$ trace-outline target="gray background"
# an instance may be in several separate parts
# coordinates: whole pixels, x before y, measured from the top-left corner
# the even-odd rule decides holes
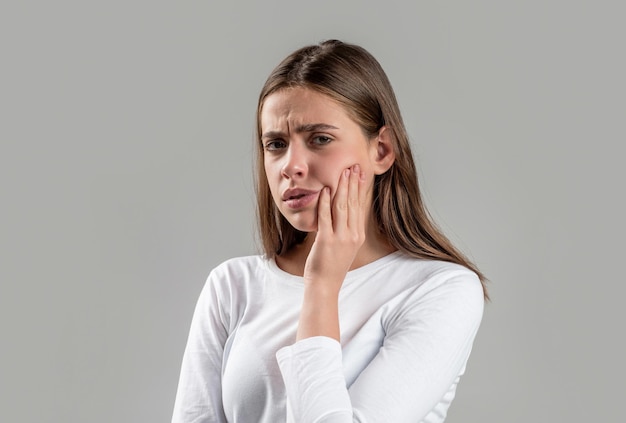
[[[624,5],[617,1],[329,2],[253,1],[4,1],[0,7],[0,190],[0,311],[1,315],[0,422],[165,422],[170,418],[184,344],[195,301],[210,269],[226,258],[255,253],[251,146],[256,98],[265,78],[278,61],[297,47],[335,37],[365,46],[380,60],[395,87],[413,143],[425,195],[434,218],[489,276],[492,298],[448,422],[624,422],[624,316],[619,307],[624,297],[624,176],[622,161],[626,117]]]

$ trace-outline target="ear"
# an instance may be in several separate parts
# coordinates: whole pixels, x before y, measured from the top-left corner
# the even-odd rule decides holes
[[[371,140],[371,158],[375,174],[380,175],[386,172],[393,164],[395,160],[395,156],[394,143],[392,131],[385,126],[383,126],[379,131],[377,136]]]

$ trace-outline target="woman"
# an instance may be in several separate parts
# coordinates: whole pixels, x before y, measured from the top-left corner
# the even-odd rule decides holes
[[[293,52],[272,72],[261,92],[257,111],[258,149],[257,190],[259,227],[265,255],[231,259],[212,271],[198,301],[184,357],[174,413],[174,422],[443,422],[464,369],[481,319],[485,295],[482,274],[452,245],[430,220],[421,198],[408,138],[391,85],[377,61],[364,48],[336,41],[328,41]]]

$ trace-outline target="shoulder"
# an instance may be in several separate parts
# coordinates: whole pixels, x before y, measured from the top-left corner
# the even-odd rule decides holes
[[[201,301],[207,301],[225,304],[242,301],[252,293],[262,288],[260,283],[265,277],[264,275],[267,271],[267,260],[264,256],[254,255],[228,259],[215,267],[211,270],[206,280],[200,295]]]
[[[261,266],[265,266],[267,260],[265,256],[259,255],[252,255],[248,256],[244,256],[227,259],[215,267],[211,272],[233,272],[246,271],[252,269],[257,269]]]
[[[471,309],[481,315],[484,303],[484,293],[481,281],[475,272],[459,264],[436,260],[428,260],[411,257],[402,253],[394,265],[396,271],[405,275],[406,283],[412,285],[413,297],[421,302],[424,301],[446,303],[459,307]]]
[[[224,261],[212,269],[207,279],[207,283],[214,284],[224,284],[228,285],[240,283],[248,281],[252,279],[258,279],[260,274],[267,271],[268,267],[268,260],[263,255],[252,255],[250,256],[245,256],[232,258]]]
[[[481,323],[484,307],[484,298],[482,285],[476,273],[461,265],[442,261],[418,259],[403,254],[393,265],[398,275],[402,274],[403,291],[390,302],[389,313],[386,317],[387,329],[388,333],[402,332],[408,328],[417,328],[418,332],[425,327],[430,327],[437,331],[447,328],[443,333],[473,334]]]
[[[431,288],[452,284],[469,285],[473,289],[479,288],[482,291],[481,283],[476,273],[464,266],[454,263],[438,260],[430,260],[413,257],[401,252],[395,252],[392,261],[385,266],[387,272],[391,272],[404,275],[405,279],[409,280],[412,286],[424,285]]]

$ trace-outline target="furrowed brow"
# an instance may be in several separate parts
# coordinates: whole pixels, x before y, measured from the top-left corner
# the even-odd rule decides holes
[[[312,124],[305,124],[301,125],[296,128],[296,133],[309,132],[314,132],[327,130],[340,129],[332,125],[321,123],[314,123]]]
[[[310,124],[304,124],[299,126],[295,128],[295,133],[300,133],[315,132],[329,130],[335,130],[340,129],[332,125],[321,123],[314,123]],[[269,131],[262,134],[261,139],[270,139],[283,138],[287,136],[284,132],[280,131]]]
[[[284,133],[280,131],[269,131],[261,135],[262,140],[263,139],[271,139],[282,138],[286,136],[285,133]]]

